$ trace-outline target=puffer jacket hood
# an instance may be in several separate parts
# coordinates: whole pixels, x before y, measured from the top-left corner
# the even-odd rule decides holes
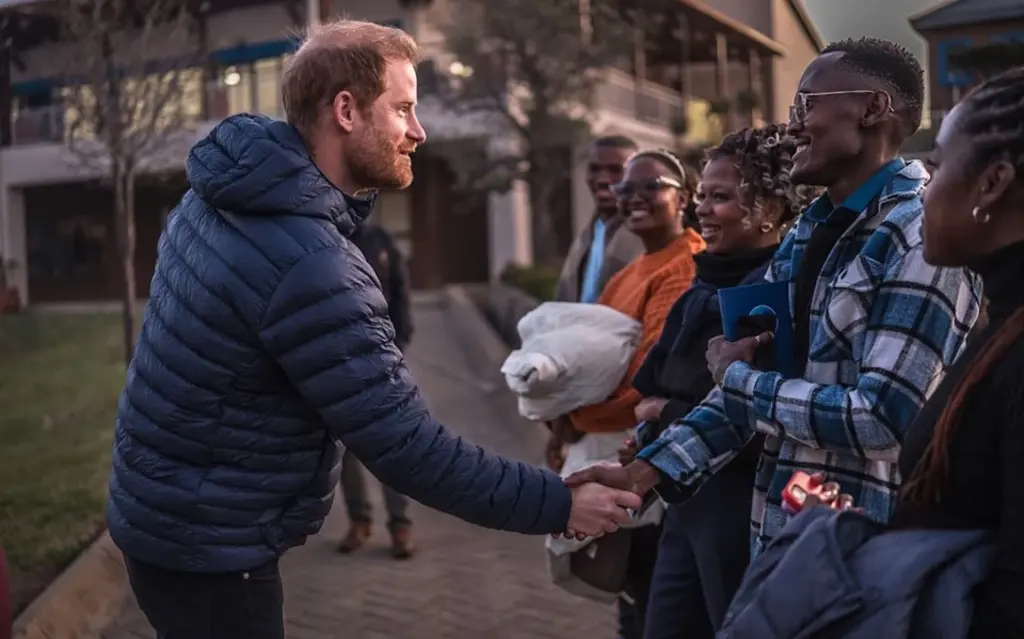
[[[187,178],[194,192],[212,208],[253,215],[264,214],[280,215],[285,214],[330,220],[347,236],[370,215],[376,194],[363,198],[347,195],[330,183],[313,161],[297,130],[289,124],[260,115],[238,114],[225,119],[191,149],[186,164]]]

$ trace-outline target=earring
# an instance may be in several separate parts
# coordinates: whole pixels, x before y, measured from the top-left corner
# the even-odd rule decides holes
[[[759,230],[763,233],[767,233],[771,232],[774,228],[773,224],[769,222],[762,222],[759,226]]]
[[[976,206],[972,211],[972,217],[975,223],[980,224],[986,224],[990,221],[991,217],[990,213],[981,211],[980,207]]]

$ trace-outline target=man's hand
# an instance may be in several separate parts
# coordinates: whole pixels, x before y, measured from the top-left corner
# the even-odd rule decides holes
[[[638,446],[635,438],[630,437],[624,441],[623,446],[618,451],[619,465],[626,466],[633,462],[638,451]]]
[[[549,468],[556,473],[560,473],[564,465],[565,460],[564,445],[561,438],[557,433],[553,432],[549,434],[545,450],[545,459]]]
[[[566,416],[561,416],[545,424],[551,432],[545,450],[545,457],[547,465],[555,472],[561,472],[565,459],[565,453],[564,449],[567,444],[578,442],[583,434],[575,430],[570,419]]]
[[[658,421],[665,406],[669,400],[664,398],[654,397],[649,397],[642,399],[635,409],[635,415],[638,421]]]
[[[726,341],[723,336],[716,336],[709,341],[706,352],[706,359],[709,370],[715,383],[721,385],[728,367],[737,360],[752,364],[758,348],[763,345],[770,343],[774,336],[771,332],[765,332],[753,337],[745,338],[735,342]]]
[[[592,482],[571,486],[572,494],[571,512],[568,524],[567,536],[584,537],[595,537],[618,530],[620,526],[629,522],[631,518],[626,509],[639,509],[642,504],[640,497],[630,492],[607,487]]]
[[[607,463],[595,464],[572,474],[564,480],[567,486],[574,487],[591,482],[599,483],[609,487],[631,492],[642,498],[661,481],[661,475],[651,466],[640,459],[625,466]]]

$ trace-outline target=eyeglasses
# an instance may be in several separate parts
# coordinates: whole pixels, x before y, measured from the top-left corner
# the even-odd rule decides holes
[[[610,188],[613,194],[621,198],[629,198],[637,194],[644,198],[649,200],[654,198],[660,190],[671,188],[683,189],[683,184],[676,180],[668,177],[660,176],[649,180],[637,181],[628,181],[613,185]]]
[[[845,91],[821,92],[813,93],[801,92],[797,94],[797,104],[790,106],[789,114],[791,123],[799,123],[803,122],[812,107],[812,98],[845,95],[872,95],[876,93],[881,93],[886,97],[888,113],[896,113],[892,105],[892,97],[887,91],[861,90],[847,90]]]

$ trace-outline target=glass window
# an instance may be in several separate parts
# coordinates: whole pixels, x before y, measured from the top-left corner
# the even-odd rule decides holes
[[[273,117],[281,117],[283,113],[280,96],[280,86],[282,63],[282,58],[270,58],[257,61],[255,65],[256,93],[257,97],[256,112]]]
[[[229,66],[222,72],[221,82],[226,88],[228,114],[234,114],[254,111],[254,106],[252,102],[253,90],[251,66]]]

